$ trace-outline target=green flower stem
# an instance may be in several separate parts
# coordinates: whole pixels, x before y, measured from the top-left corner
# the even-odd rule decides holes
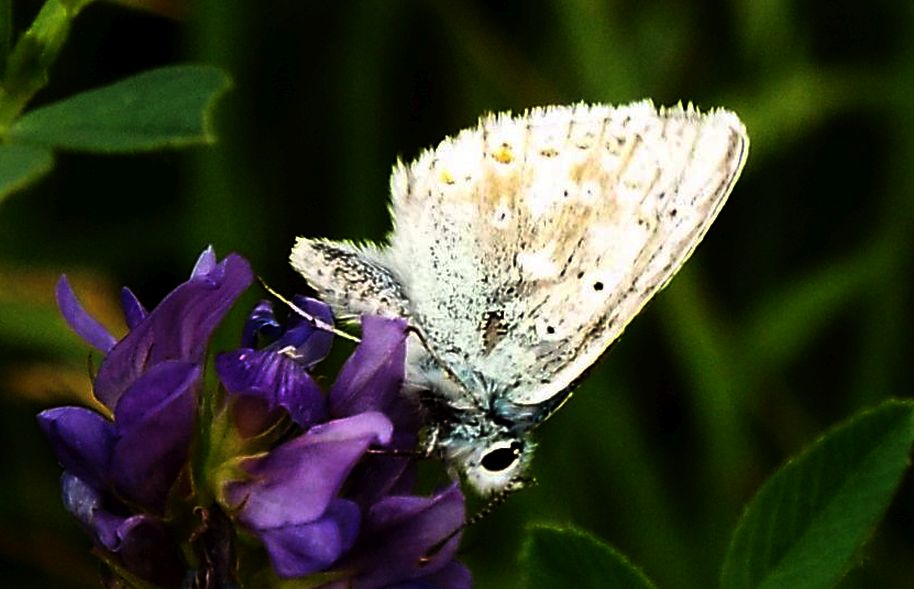
[[[47,0],[32,24],[17,42],[8,57],[0,90],[0,139],[4,136],[8,128],[35,94],[47,83],[49,69],[56,59],[68,35],[72,21],[80,10],[94,0]],[[6,11],[0,13],[0,17],[12,11],[8,5],[11,0],[0,0],[0,11],[6,6]],[[4,34],[0,33],[0,42]]]

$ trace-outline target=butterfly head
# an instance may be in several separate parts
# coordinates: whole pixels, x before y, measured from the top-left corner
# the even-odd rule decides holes
[[[488,434],[482,434],[478,431],[468,431],[462,436],[459,428],[440,442],[440,446],[448,463],[456,467],[463,475],[468,483],[481,495],[488,496],[521,486],[526,479],[526,471],[532,457],[534,444],[524,436],[500,428]]]
[[[479,459],[464,465],[465,476],[472,486],[482,494],[486,495],[502,492],[510,488],[519,486],[526,478],[525,474],[532,455],[532,444],[526,440],[515,439],[511,440],[497,440],[486,446],[480,454]]]
[[[527,479],[526,472],[532,457],[534,444],[528,435],[536,421],[532,412],[518,409],[515,405],[505,400],[503,392],[497,383],[493,383],[455,363],[449,364],[429,351],[427,346],[412,347],[408,363],[409,374],[408,381],[418,388],[418,399],[425,412],[439,454],[453,471],[460,473],[469,485],[482,496],[491,496],[522,487]],[[475,385],[472,390],[465,382]]]

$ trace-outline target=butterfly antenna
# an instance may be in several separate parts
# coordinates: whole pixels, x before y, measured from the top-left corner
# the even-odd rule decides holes
[[[328,332],[340,337],[356,343],[362,342],[359,338],[337,328],[308,313],[299,307],[269,286],[262,277],[257,276],[257,280],[268,293],[280,301],[288,307],[295,313],[303,318],[307,321],[316,329]]]
[[[424,334],[419,327],[409,323],[406,328],[406,332],[415,334],[429,355],[433,360],[459,387],[468,399],[478,408],[482,409],[482,406],[466,385],[442,359],[433,351]]]
[[[496,508],[505,503],[508,498],[521,489],[536,485],[536,480],[532,477],[520,477],[513,480],[503,489],[491,497],[465,524],[465,526],[475,525],[490,515]]]
[[[458,534],[468,527],[477,524],[493,512],[496,508],[505,503],[508,498],[516,492],[523,488],[535,485],[536,481],[532,477],[528,478],[518,478],[512,481],[503,489],[489,499],[483,507],[456,529],[435,544],[424,554],[419,558],[419,566],[427,564]]]

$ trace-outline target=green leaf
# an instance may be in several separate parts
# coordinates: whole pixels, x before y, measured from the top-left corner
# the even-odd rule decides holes
[[[222,70],[209,66],[184,65],[167,67],[148,71],[105,87],[85,92],[27,113],[13,124],[8,135],[10,141],[94,152],[130,152],[213,142],[215,138],[209,121],[214,101],[230,87],[230,79]]]
[[[578,589],[596,588],[633,589],[650,589],[655,587],[650,580],[623,556],[609,546],[587,533],[576,529],[552,527],[539,524],[529,528],[521,556],[521,567],[526,576],[524,586],[541,589],[574,587]]]
[[[0,201],[13,192],[20,189],[33,182],[49,171],[53,165],[53,155],[49,150],[39,147],[11,145],[0,145]]]
[[[7,58],[3,75],[0,97],[0,134],[5,135],[12,122],[16,119],[34,95],[47,84],[51,67],[56,60],[69,35],[72,23],[80,11],[94,0],[45,0],[33,22],[19,38]]]
[[[791,460],[766,482],[747,508],[734,533],[723,568],[721,584],[724,589],[779,588],[807,589],[830,587],[843,576],[852,565],[855,554],[866,541],[888,506],[893,493],[908,465],[908,456],[914,437],[914,405],[908,402],[888,401],[877,408],[860,414],[825,435],[799,456]]]

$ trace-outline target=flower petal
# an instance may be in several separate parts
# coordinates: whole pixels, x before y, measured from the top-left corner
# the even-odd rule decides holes
[[[240,509],[238,517],[248,527],[259,530],[312,522],[321,517],[339,490],[350,471],[372,443],[386,444],[390,440],[393,425],[382,413],[368,412],[348,418],[333,421],[313,427],[304,434],[281,445],[266,455],[244,461],[243,466],[251,477],[249,481],[229,483],[226,488],[226,496],[229,503]]]
[[[434,573],[408,581],[387,586],[385,589],[470,589],[472,586],[472,577],[468,568],[456,561],[452,561],[440,570]]]
[[[217,258],[213,247],[210,245],[199,256],[191,273],[191,280],[198,277],[204,277],[213,273],[217,266]]]
[[[399,399],[405,370],[406,322],[402,319],[393,319],[370,316],[362,316],[362,341],[344,365],[330,393],[330,406],[332,415],[341,417],[368,411],[382,411],[390,415],[386,410],[392,402]]]
[[[217,355],[216,367],[219,377],[225,388],[230,394],[252,396],[263,400],[269,412],[278,407],[284,407],[294,422],[304,429],[323,419],[326,414],[326,401],[320,389],[306,370],[296,359],[276,350],[272,346],[262,350],[242,349]]]
[[[115,552],[119,555],[125,569],[143,579],[164,587],[179,587],[185,572],[178,549],[162,521],[149,515],[142,514],[128,517],[117,530],[120,543]]]
[[[279,388],[277,401],[279,406],[285,408],[294,422],[305,430],[326,417],[326,400],[320,389],[311,377],[305,373],[289,370],[286,374],[285,383]]]
[[[61,478],[61,486],[62,498],[65,509],[76,518],[99,544],[109,550],[114,550],[119,546],[120,542],[117,531],[126,518],[120,515],[116,515],[103,508],[104,496],[102,491],[68,472],[64,472]]]
[[[56,297],[59,309],[70,328],[88,343],[101,351],[107,353],[113,348],[117,341],[115,337],[99,322],[85,311],[74,293],[66,275],[61,275],[56,286]]]
[[[350,486],[349,497],[363,506],[370,506],[385,496],[407,494],[414,490],[416,479],[416,460],[412,457],[375,454],[360,462],[349,476]],[[419,436],[413,431],[401,430],[398,425],[387,448],[408,451],[415,450]]]
[[[362,319],[362,342],[347,361],[330,393],[331,415],[338,416],[369,410],[381,411],[394,422],[397,429],[390,448],[407,451],[415,449],[422,418],[415,403],[400,393],[405,369],[406,323],[401,319],[390,319],[364,315]],[[392,493],[405,493],[411,491],[415,478],[414,461],[409,458],[379,455],[360,463],[352,475],[352,498],[364,506],[370,505],[382,497]]]
[[[125,321],[129,329],[133,329],[141,323],[145,319],[148,314],[145,308],[140,302],[132,291],[124,286],[121,290],[120,298],[125,317]]]
[[[323,329],[318,329],[308,320],[293,312],[290,316],[288,329],[276,343],[279,348],[294,347],[297,360],[309,368],[322,360],[329,354],[333,340],[333,334]],[[295,306],[328,326],[333,326],[333,316],[329,306],[317,299],[296,295],[292,301]]]
[[[420,578],[436,573],[446,567],[454,558],[461,533],[453,534],[463,526],[465,514],[464,497],[455,483],[434,497],[391,496],[380,501],[368,512],[359,541],[353,552],[353,557],[340,564],[341,568],[349,566],[360,571],[355,580],[355,585],[369,589]]]
[[[65,470],[100,490],[107,487],[107,475],[115,440],[115,430],[112,423],[94,411],[80,407],[60,407],[41,412],[38,416],[39,425],[51,441],[56,457]]]
[[[324,515],[314,522],[258,531],[258,535],[264,543],[274,569],[280,578],[300,577],[327,569],[352,547],[358,532],[360,516],[360,510],[356,504],[348,500],[334,499],[329,505]]]
[[[275,318],[272,302],[267,300],[261,300],[255,306],[249,315],[244,325],[242,339],[242,347],[252,349],[258,347],[258,336],[262,335],[270,342],[274,341],[282,334],[282,328],[279,323]]]
[[[118,435],[112,456],[111,471],[112,482],[119,493],[146,508],[158,512],[164,509],[168,493],[186,461],[196,418],[197,400],[196,393],[200,382],[201,368],[190,362],[172,362],[157,364],[137,380],[121,398],[115,412],[115,425]]]
[[[252,282],[253,274],[247,261],[236,255],[229,255],[220,263],[215,265],[205,261],[208,250],[201,257],[191,279],[176,288],[138,325],[112,349],[100,368],[95,384],[95,396],[109,407],[114,407],[123,393],[148,368],[166,360],[186,360],[198,363],[202,362],[206,345],[212,332],[230,308],[234,301]]]

